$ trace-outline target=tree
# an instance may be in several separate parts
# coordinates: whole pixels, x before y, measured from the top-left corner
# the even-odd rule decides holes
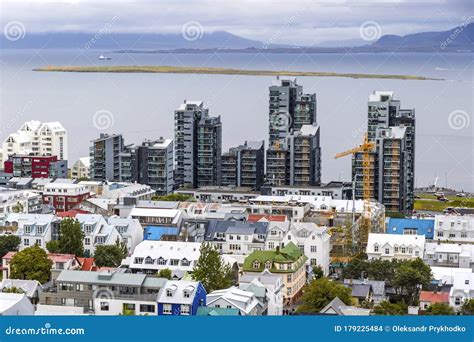
[[[96,265],[99,267],[118,267],[121,263],[125,256],[121,247],[116,244],[112,245],[100,245],[96,247],[94,255]]]
[[[59,240],[52,240],[46,243],[46,249],[51,253],[60,253],[61,249]]]
[[[2,235],[4,236],[0,236],[0,257],[2,257],[6,254],[11,251],[18,251],[19,246],[21,242],[21,240],[18,236],[12,235]]]
[[[474,315],[474,299],[468,299],[470,300],[465,300],[461,308],[460,313],[463,315]]]
[[[153,196],[152,199],[154,201],[169,201],[178,202],[191,201],[195,201],[194,197],[192,195],[180,194],[176,194],[172,193],[174,194],[170,194],[162,196]]]
[[[348,305],[352,304],[351,290],[339,283],[331,281],[327,278],[324,277],[319,279],[314,280],[303,289],[303,295],[301,298],[302,304],[297,309],[298,312],[307,313],[318,313],[335,298],[337,297],[343,302]]]
[[[373,312],[377,315],[388,315],[392,316],[397,315],[406,315],[408,311],[408,307],[405,303],[401,302],[397,303],[392,303],[388,301],[382,301],[381,303],[377,304],[374,308]]]
[[[427,308],[425,312],[426,315],[453,315],[455,314],[453,308],[448,305],[449,304],[443,303],[434,303]]]
[[[11,293],[22,294],[26,292],[20,288],[18,288],[13,286],[8,288],[7,287],[3,288],[2,291],[4,293]]]
[[[429,284],[431,279],[431,268],[420,259],[418,258],[414,260],[408,260],[402,261],[397,269],[393,280],[393,284],[397,289],[397,291],[406,304],[411,305],[415,305],[418,303],[419,293],[422,288],[426,288]]]
[[[324,271],[321,266],[317,265],[315,267],[314,265],[312,269],[313,271],[314,279],[319,279],[323,277],[324,275]]]
[[[156,273],[157,277],[164,278],[168,279],[169,281],[172,277],[172,271],[169,269],[163,269]]]
[[[36,280],[41,283],[46,283],[50,278],[50,274],[53,262],[48,257],[47,252],[36,244],[35,246],[29,247],[15,254],[12,258],[10,264],[11,271],[10,278],[13,279]]]
[[[73,254],[77,256],[83,256],[84,252],[83,242],[84,234],[81,228],[79,221],[76,219],[68,218],[64,218],[61,222],[60,226],[60,230],[59,251],[62,253]]]
[[[227,264],[224,261],[215,247],[208,243],[203,243],[200,249],[200,256],[192,272],[192,275],[194,279],[201,282],[208,293],[217,290],[227,288],[233,285],[233,277],[232,268]]]

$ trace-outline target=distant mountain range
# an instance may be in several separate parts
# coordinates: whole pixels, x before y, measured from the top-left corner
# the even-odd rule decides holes
[[[359,52],[474,52],[474,23],[457,27],[447,31],[437,32],[424,32],[402,36],[390,35],[385,35],[373,43],[364,45],[359,40],[341,41],[340,44],[345,46],[337,46],[337,42],[325,42],[318,46],[296,46],[273,44],[247,39],[225,31],[206,33],[196,36],[186,37],[181,34],[164,34],[108,33],[98,34],[88,33],[57,33],[27,34],[21,39],[14,41],[9,40],[3,34],[0,39],[0,48],[5,49],[27,48],[34,49],[44,48],[49,49],[90,49],[123,52],[178,52],[182,53],[197,52],[207,53],[212,51],[229,52],[253,52],[264,49],[268,52],[277,53],[284,53]]]

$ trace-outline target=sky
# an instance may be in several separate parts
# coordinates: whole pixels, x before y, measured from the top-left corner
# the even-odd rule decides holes
[[[343,41],[360,40],[360,28],[365,22],[377,26],[380,35],[391,34],[402,35],[425,31],[443,31],[462,24],[466,17],[474,13],[472,0],[424,0],[412,1],[406,0],[350,1],[328,0],[324,1],[308,0],[204,0],[171,1],[165,0],[59,0],[55,1],[35,0],[0,0],[0,17],[2,29],[11,21],[19,22],[25,27],[26,33],[75,31],[84,32],[97,32],[106,25],[109,32],[125,32],[180,33],[185,23],[198,22],[205,32],[226,31],[251,39],[282,44],[311,45],[329,41]]]

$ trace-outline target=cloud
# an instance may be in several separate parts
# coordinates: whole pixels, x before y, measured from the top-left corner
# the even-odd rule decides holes
[[[470,1],[458,0],[454,1],[420,0],[415,2],[405,1],[332,1],[297,0],[293,1],[273,0],[189,0],[183,1],[143,0],[139,1],[127,0],[106,1],[102,0],[58,0],[54,1],[34,0],[2,0],[1,6],[2,14],[1,22],[3,26],[10,21],[19,21],[25,25],[27,32],[75,31],[88,32],[96,32],[115,16],[121,18],[110,28],[111,32],[140,32],[179,33],[183,24],[189,21],[199,21],[206,31],[228,31],[252,39],[265,41],[277,36],[278,43],[309,44],[323,41],[355,39],[359,38],[359,26],[367,20],[379,22],[383,34],[396,34],[400,35],[429,30],[445,30],[460,24],[469,6]]]

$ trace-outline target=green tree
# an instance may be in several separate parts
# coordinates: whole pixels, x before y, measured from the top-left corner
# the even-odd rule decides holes
[[[172,271],[169,269],[163,269],[156,273],[157,277],[164,278],[168,279],[169,281],[172,277]]]
[[[416,305],[418,301],[420,290],[427,287],[429,285],[431,278],[431,268],[420,259],[418,258],[414,260],[408,260],[402,261],[396,271],[393,281],[393,285],[397,288],[397,292],[407,305]]]
[[[6,288],[6,287],[2,289],[2,292],[5,293],[12,293],[21,294],[26,292],[20,288],[19,288],[12,286],[13,287]]]
[[[468,299],[470,300],[465,300],[461,308],[460,313],[463,315],[474,315],[474,299]]]
[[[227,288],[233,285],[233,277],[232,268],[227,264],[224,261],[215,247],[208,243],[203,243],[200,249],[200,256],[192,272],[192,275],[194,279],[201,282],[208,293],[217,290]]]
[[[122,249],[119,245],[116,244],[112,245],[100,245],[96,247],[94,255],[96,265],[99,267],[118,267],[121,263],[124,258],[124,253]]]
[[[22,203],[21,202],[17,202],[17,204],[12,208],[14,209],[12,209],[14,213],[23,213],[24,207]]]
[[[408,311],[408,307],[405,303],[401,302],[397,303],[392,303],[388,301],[383,301],[375,306],[373,310],[374,314],[379,315],[388,315],[392,316],[399,315],[406,315]]]
[[[128,255],[128,248],[126,244],[122,241],[121,242],[117,236],[116,242],[115,240],[115,245],[120,249],[122,254],[122,258],[126,258]]]
[[[319,279],[323,277],[324,277],[324,271],[321,266],[317,265],[315,267],[314,265],[312,269],[313,271],[314,279]]]
[[[36,246],[29,247],[17,253],[12,257],[10,265],[11,271],[10,278],[15,279],[36,280],[41,283],[46,283],[50,278],[50,274],[53,262],[48,257],[46,251],[39,246],[35,245]]]
[[[302,303],[297,309],[298,312],[307,313],[317,313],[333,300],[334,298],[338,297],[343,302],[348,305],[352,304],[351,290],[339,283],[331,281],[327,278],[324,277],[319,279],[314,280],[308,285],[304,287],[301,299]]]
[[[46,243],[46,249],[51,253],[60,253],[61,251],[60,243],[59,240],[52,240]]]
[[[60,230],[59,251],[62,253],[73,254],[77,256],[84,256],[84,249],[83,244],[84,234],[81,228],[80,222],[76,219],[68,218],[64,218],[61,222],[60,226]]]
[[[19,246],[21,242],[21,240],[18,236],[12,235],[2,235],[4,236],[0,236],[0,257],[2,257],[10,251],[18,251]]]
[[[191,201],[195,201],[194,197],[191,195],[182,194],[178,194],[172,193],[174,194],[170,194],[162,196],[153,196],[152,199],[154,201],[169,201],[178,202]]]
[[[425,312],[426,315],[454,315],[455,313],[452,307],[445,303],[434,303],[427,308]]]

